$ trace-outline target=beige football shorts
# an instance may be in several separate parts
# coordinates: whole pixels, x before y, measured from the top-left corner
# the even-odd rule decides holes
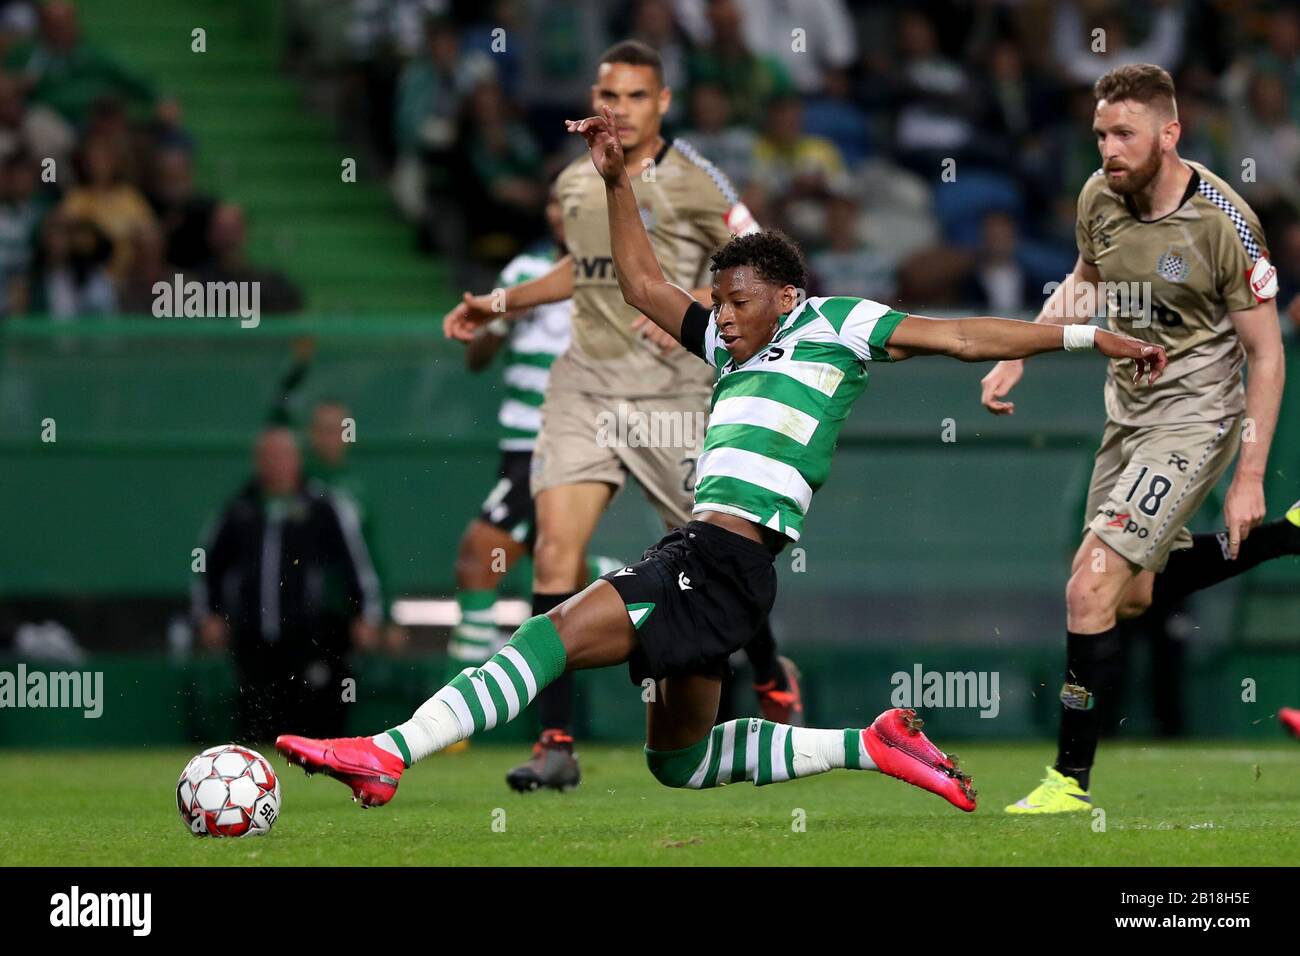
[[[1239,415],[1216,421],[1168,425],[1128,426],[1108,422],[1096,455],[1087,504],[1088,528],[1114,550],[1141,568],[1162,571],[1171,551],[1191,547],[1193,539],[1186,525],[1224,474],[1238,449],[1241,420]]]
[[[636,480],[659,515],[672,528],[689,522],[694,492],[696,463],[704,443],[709,397],[704,394],[643,398],[603,396],[568,390],[548,391],[542,412],[542,424],[533,454],[530,485],[533,497],[550,488],[585,482],[604,482],[620,490],[629,474]]]

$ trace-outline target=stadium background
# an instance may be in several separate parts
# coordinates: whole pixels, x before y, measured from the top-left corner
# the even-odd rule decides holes
[[[246,330],[233,319],[158,319],[132,304],[156,276],[171,276],[171,236],[142,214],[112,240],[130,264],[119,272],[62,258],[52,222],[68,207],[72,176],[24,193],[7,163],[0,231],[5,307],[0,339],[0,653],[13,654],[20,625],[55,619],[89,655],[75,666],[105,671],[106,717],[83,721],[77,713],[0,711],[0,746],[209,742],[229,735],[229,663],[191,652],[186,620],[191,555],[204,524],[248,475],[250,442],[282,400],[284,375],[305,360],[306,373],[287,405],[297,424],[317,398],[347,401],[358,424],[351,464],[371,507],[387,598],[449,598],[456,537],[493,482],[497,377],[465,373],[460,347],[441,341],[438,319],[463,287],[486,288],[499,264],[534,238],[547,175],[573,155],[557,119],[584,114],[591,64],[609,41],[636,34],[662,50],[678,97],[670,128],[718,155],[763,223],[780,223],[807,243],[815,271],[838,293],[865,294],[918,311],[1034,314],[1044,285],[1072,263],[1073,196],[1095,163],[1086,86],[1110,61],[1087,55],[1089,29],[1103,27],[1115,56],[1155,59],[1176,73],[1185,127],[1182,152],[1234,180],[1244,158],[1257,160],[1258,180],[1240,187],[1261,214],[1280,276],[1290,359],[1300,357],[1300,186],[1300,30],[1294,10],[1262,3],[1170,2],[1139,10],[1118,3],[574,2],[455,3],[353,0],[114,2],[76,4],[86,54],[73,74],[0,96],[4,153],[34,156],[49,110],[63,119],[66,170],[89,142],[115,141],[127,157],[126,180],[163,210],[249,223],[196,241],[212,268],[275,284],[283,311]],[[1048,736],[1054,725],[1063,589],[1101,419],[1101,362],[1061,355],[1031,363],[1011,419],[993,419],[978,407],[979,368],[932,360],[879,370],[853,418],[805,539],[802,572],[783,555],[776,632],[804,670],[814,725],[854,724],[886,704],[895,670],[995,670],[1001,675],[1001,715],[982,721],[974,709],[943,714],[944,736]],[[1180,622],[1187,735],[1267,736],[1275,709],[1300,697],[1300,605],[1294,561],[1277,562],[1194,600]],[[373,729],[405,715],[435,683],[446,627],[413,627],[405,650],[360,659],[353,726]],[[583,675],[580,719],[590,737],[635,739],[643,708],[620,671]],[[1271,515],[1300,494],[1300,387],[1290,385],[1267,480]],[[618,499],[594,550],[633,558],[660,533],[635,489]],[[25,76],[44,42],[32,2],[0,3],[5,77]],[[744,85],[714,57],[707,8],[733,6],[750,48],[771,41],[771,56],[744,59]],[[783,66],[785,9],[842,14],[851,30],[809,30],[809,53]],[[1124,733],[1155,733],[1145,648],[1135,647]],[[699,111],[719,108],[697,85],[728,93],[736,123],[692,137]],[[168,198],[166,155],[191,157],[196,197]],[[490,53],[492,27],[506,26],[507,55]],[[529,573],[515,568],[504,590],[525,595]],[[1259,680],[1258,703],[1240,703],[1243,677]],[[956,159],[956,181],[939,182],[942,159]],[[421,25],[428,10],[441,14],[426,45]],[[45,418],[57,422],[57,442],[40,440]],[[343,182],[344,160],[357,160],[358,182]],[[205,30],[206,52],[193,52],[193,29]],[[804,135],[788,139],[796,102]]]

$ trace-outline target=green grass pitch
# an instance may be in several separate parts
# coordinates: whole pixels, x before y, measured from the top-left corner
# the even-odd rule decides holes
[[[503,772],[522,755],[517,749],[478,745],[464,753],[431,757],[407,774],[393,804],[366,812],[352,804],[344,786],[326,776],[307,777],[268,751],[282,778],[283,814],[269,837],[239,841],[191,837],[175,812],[173,784],[191,754],[182,750],[0,752],[5,812],[0,854],[7,865],[782,865],[1290,865],[1300,858],[1300,745],[1280,741],[1263,745],[1103,743],[1095,797],[1106,812],[1104,833],[1087,812],[1058,818],[1009,817],[1000,811],[1034,784],[1052,748],[1048,743],[957,746],[980,791],[980,810],[964,815],[938,798],[877,774],[845,771],[758,789],[747,783],[702,792],[666,790],[649,776],[638,747],[588,745],[579,749],[586,781],[575,792],[516,795],[504,787]]]

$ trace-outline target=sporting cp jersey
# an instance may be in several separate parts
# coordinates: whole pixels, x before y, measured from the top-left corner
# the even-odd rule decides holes
[[[499,445],[502,450],[532,451],[541,422],[541,409],[551,367],[556,358],[569,344],[572,299],[535,307],[511,323],[503,379],[507,390],[498,414],[501,436]],[[498,278],[498,287],[507,287],[533,279],[550,270],[555,264],[556,254],[552,251],[544,253],[523,253],[509,262]]]
[[[682,344],[718,370],[702,455],[697,462],[694,514],[713,511],[737,515],[798,540],[813,493],[825,482],[842,423],[867,384],[866,362],[890,360],[884,345],[905,315],[873,301],[851,297],[811,298],[782,318],[770,344],[738,367],[721,342],[714,314],[697,304],[691,306],[683,323]]]
[[[551,388],[605,396],[632,397],[707,394],[710,384],[708,372],[686,353],[677,350],[665,357],[648,348],[631,326],[639,313],[624,302],[614,271],[604,182],[585,154],[574,161],[558,176],[556,188],[564,216],[565,241],[574,261],[574,303],[572,347],[553,366]],[[666,279],[688,290],[710,284],[709,257],[733,235],[756,230],[756,226],[725,175],[679,138],[665,146],[652,164],[628,171],[643,223]]]
[[[1227,313],[1249,309],[1277,294],[1276,270],[1268,261],[1259,221],[1248,205],[1221,179],[1198,163],[1187,162],[1193,173],[1182,203],[1175,211],[1156,221],[1140,221],[1126,200],[1108,188],[1104,176],[1094,174],[1080,192],[1076,232],[1080,257],[1100,270],[1106,299],[1103,304],[1110,328],[1165,347],[1170,364],[1156,385],[1133,385],[1127,363],[1111,362],[1105,392],[1106,411],[1111,421],[1130,426],[1216,421],[1244,412],[1245,402],[1242,374],[1244,351]]]

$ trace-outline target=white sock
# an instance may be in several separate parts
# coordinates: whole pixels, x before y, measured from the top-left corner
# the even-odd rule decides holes
[[[837,729],[822,729],[799,727],[791,727],[789,731],[792,743],[794,776],[800,777],[852,766],[858,769],[877,770],[861,740],[861,733],[857,731],[853,745],[848,743],[845,731]],[[856,755],[847,753],[845,748],[856,745]],[[856,763],[852,758],[856,756]]]
[[[374,736],[370,739],[378,746],[412,764],[452,744],[469,736],[450,705],[442,698],[436,696],[430,698],[416,710],[410,720],[389,731]],[[408,749],[410,755],[403,754],[394,733],[400,734]]]

